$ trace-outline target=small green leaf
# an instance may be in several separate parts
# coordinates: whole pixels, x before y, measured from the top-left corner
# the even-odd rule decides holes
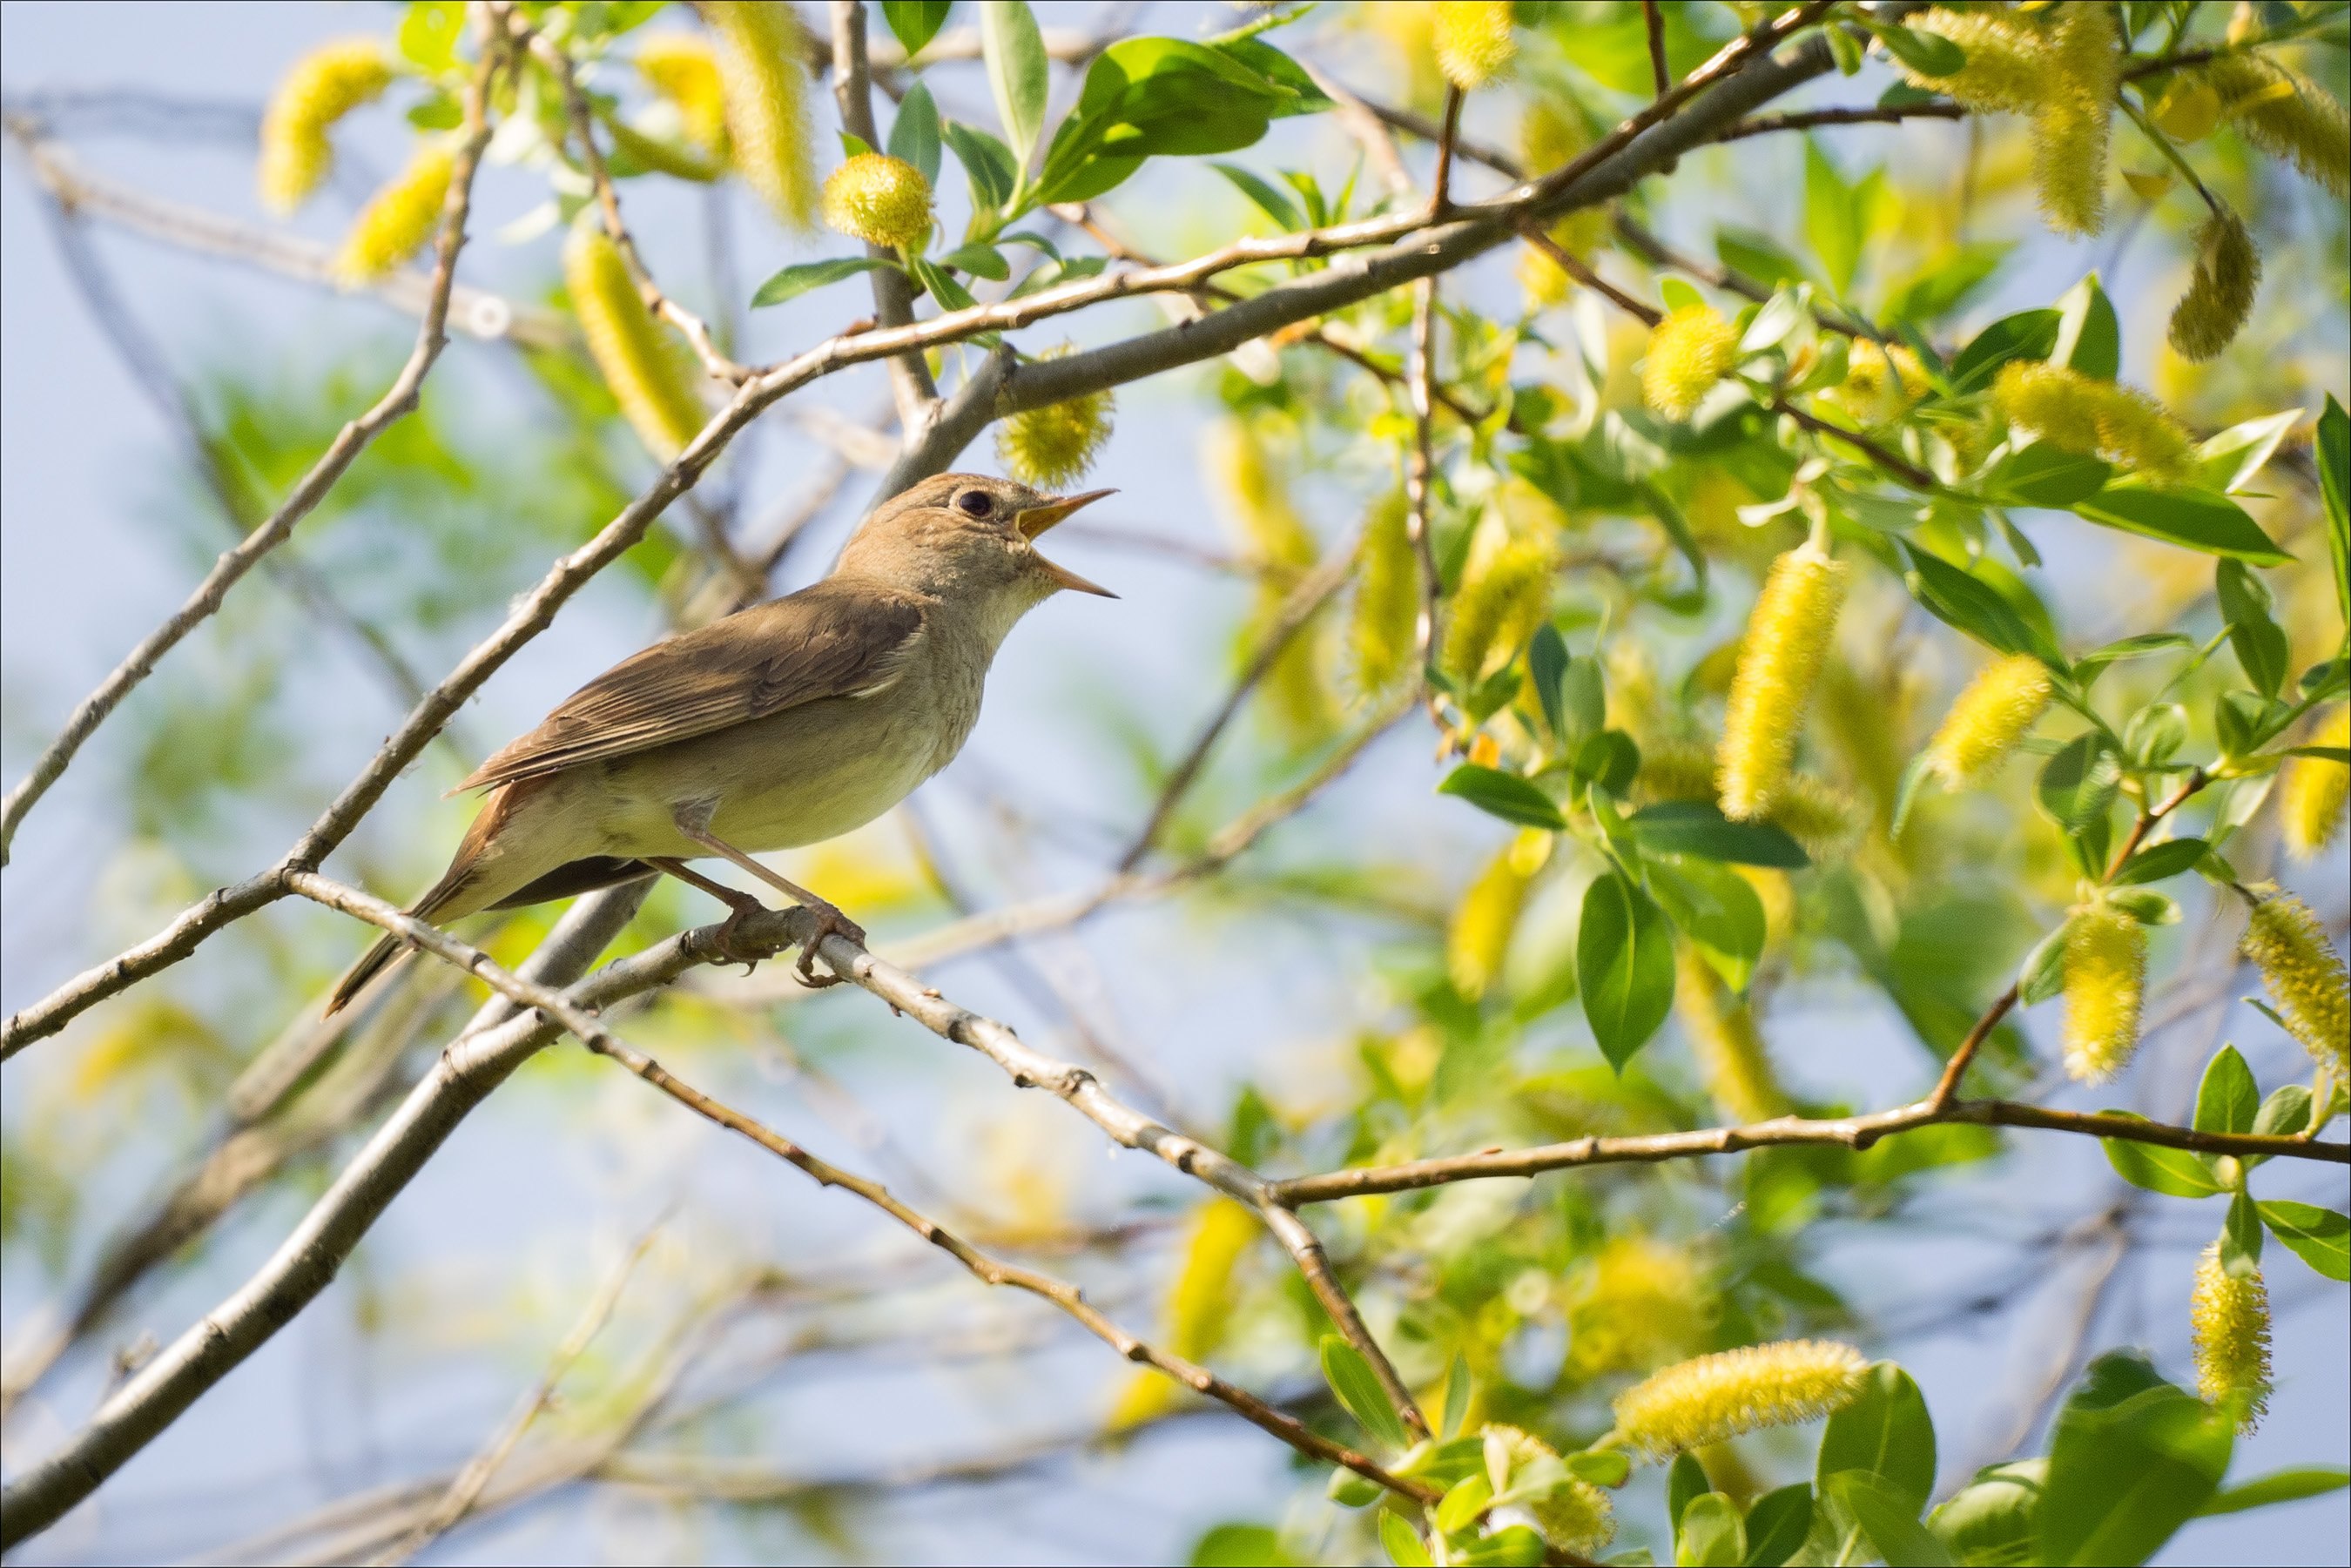
[[[2034,1545],[2032,1517],[2041,1495],[2047,1460],[2035,1458],[1980,1469],[1972,1482],[1937,1508],[1928,1518],[1928,1527],[1960,1563],[1970,1564],[2022,1564],[2032,1562]]]
[[[1041,129],[1049,89],[1049,60],[1035,17],[1025,0],[1000,0],[979,7],[983,57],[989,84],[1017,169],[1026,166]]]
[[[1432,1568],[1433,1559],[1417,1532],[1402,1515],[1387,1511],[1380,1517],[1380,1532],[1383,1545],[1391,1560],[1399,1568]]]
[[[1324,1336],[1320,1348],[1322,1372],[1341,1404],[1373,1437],[1393,1452],[1407,1448],[1409,1439],[1402,1421],[1364,1356],[1342,1337],[1332,1334]]]
[[[2064,957],[2070,922],[2062,924],[2041,939],[2028,954],[2020,969],[2018,984],[2020,1001],[2028,1008],[2058,994],[2063,988]]]
[[[1760,898],[1747,880],[1727,867],[1700,860],[1676,868],[1655,862],[1648,867],[1652,891],[1663,904],[1677,928],[1698,946],[1700,954],[1735,992],[1745,992],[1767,936],[1767,922]]]
[[[2123,1179],[2144,1189],[2171,1196],[2198,1198],[2219,1195],[2227,1190],[2196,1155],[2188,1151],[2122,1139],[2106,1138],[2100,1140],[2111,1165]],[[2133,1113],[2113,1112],[2137,1120],[2145,1120]]]
[[[2232,1417],[2158,1378],[2143,1360],[2126,1353],[2111,1353],[2095,1361],[2057,1419],[2052,1437],[2048,1474],[2036,1519],[2038,1562],[2053,1564],[2135,1564],[2146,1562],[2216,1493],[2233,1448]]]
[[[1736,1505],[1725,1494],[1708,1491],[1690,1500],[1682,1512],[1674,1561],[1683,1568],[1737,1568],[1744,1562],[1747,1549],[1744,1523]]]
[[[888,153],[918,169],[927,184],[936,186],[940,165],[941,122],[935,105],[926,87],[918,80],[908,88],[888,137]]]
[[[953,0],[883,0],[882,7],[886,23],[911,59],[935,37],[952,9]]]
[[[1297,1562],[1282,1546],[1278,1531],[1260,1524],[1228,1523],[1215,1526],[1202,1535],[1189,1560],[1194,1568],[1279,1568]],[[1424,1553],[1418,1563],[1427,1564],[1429,1560]]]
[[[2102,735],[2093,730],[2074,738],[2049,759],[2036,784],[2039,805],[2062,827],[2074,831],[2094,821],[2103,819],[2119,792],[2120,765]]]
[[[2014,360],[2043,361],[2048,357],[2056,342],[2062,321],[2062,312],[2049,308],[2023,311],[1993,322],[1975,337],[1952,361],[1949,373],[1955,391],[1964,393],[1988,387],[2000,367]]]
[[[2242,422],[2207,439],[2198,446],[2199,479],[2203,487],[2234,495],[2246,487],[2273,455],[2283,437],[2304,414],[2301,409],[2290,409],[2275,414]]]
[[[2113,475],[2112,465],[2094,456],[2068,453],[2043,441],[2003,456],[1981,479],[1983,499],[1993,505],[2066,508],[2100,492]]]
[[[2339,1281],[2351,1281],[2351,1219],[2340,1212],[2291,1200],[2270,1200],[2257,1203],[2258,1216],[2273,1235],[2323,1276]]]
[[[1583,1009],[1604,1055],[1619,1071],[1664,1022],[1671,1008],[1675,987],[1671,926],[1655,903],[1620,872],[1612,871],[1593,882],[1585,894],[1578,939],[1577,968]]]
[[[1756,1500],[1744,1521],[1748,1540],[1745,1568],[1780,1568],[1800,1550],[1812,1531],[1814,1505],[1812,1487],[1799,1483],[1777,1489]]]
[[[1564,1461],[1569,1470],[1577,1477],[1593,1485],[1612,1489],[1623,1485],[1630,1473],[1630,1458],[1620,1450],[1607,1449],[1575,1453],[1565,1456]]]
[[[1845,182],[1813,139],[1807,136],[1805,146],[1804,219],[1806,238],[1823,265],[1828,282],[1840,297],[1849,290],[1864,249],[1865,218],[1855,187]]]
[[[1011,201],[1018,181],[1019,166],[1009,148],[991,134],[956,121],[944,122],[941,135],[964,167],[974,208],[991,212],[1002,209]]]
[[[2286,1084],[2273,1092],[2263,1102],[2254,1120],[2252,1131],[2259,1135],[2291,1136],[2299,1133],[2309,1124],[2312,1103],[2311,1091],[2303,1084]]]
[[[2285,632],[2272,617],[2270,590],[2241,561],[2224,558],[2216,567],[2216,593],[2222,614],[2228,624],[2231,643],[2249,684],[2265,696],[2275,696],[2288,673],[2290,653]]]
[[[2224,1045],[2209,1063],[2198,1092],[2193,1124],[2197,1131],[2232,1134],[2250,1133],[2262,1101],[2253,1074],[2233,1045]]]
[[[2124,638],[2085,655],[2074,663],[2075,677],[2085,690],[2102,670],[2113,663],[2150,656],[2160,653],[2195,647],[2194,640],[2178,632],[2158,632]]]
[[[2182,916],[2178,901],[2155,889],[2118,889],[2106,901],[2109,906],[2128,915],[2144,925],[2156,926],[2178,924]]]
[[[2112,382],[2119,370],[2119,326],[2115,309],[2095,273],[2085,277],[2059,301],[2061,319],[2058,334],[2049,354],[2049,362],[2064,366],[2092,379]]]
[[[1968,58],[1961,47],[1938,35],[1920,32],[1895,23],[1875,28],[1877,37],[1893,56],[1918,75],[1934,78],[1953,76],[1965,67]]]
[[[1222,162],[1213,162],[1210,165],[1238,189],[1248,199],[1285,232],[1295,232],[1311,226],[1290,197],[1252,172],[1237,165]]]
[[[1494,1496],[1493,1483],[1485,1472],[1479,1470],[1463,1478],[1449,1488],[1438,1506],[1435,1518],[1436,1528],[1443,1534],[1451,1535],[1468,1528],[1490,1504]]]
[[[1459,797],[1492,815],[1517,825],[1558,831],[1566,826],[1554,802],[1534,784],[1519,776],[1478,764],[1466,763],[1457,767],[1437,788],[1439,792]]]
[[[2004,653],[2030,653],[2061,672],[2066,668],[2062,653],[2049,635],[2018,611],[1995,585],[1914,545],[1905,545],[1913,570],[1905,578],[1914,598],[1939,619]]]
[[[1552,736],[1562,741],[1566,741],[1567,706],[1562,684],[1572,660],[1562,637],[1555,627],[1546,622],[1535,632],[1526,653],[1530,679]]]
[[[1445,1403],[1438,1437],[1444,1439],[1458,1436],[1468,1407],[1471,1391],[1471,1374],[1465,1355],[1458,1351],[1448,1370]]]
[[[1954,1561],[1948,1549],[1917,1519],[1917,1506],[1876,1477],[1863,1471],[1846,1469],[1828,1476],[1822,1490],[1844,1506],[1883,1561],[1897,1568],[1950,1568]]]
[[[1856,1397],[1829,1418],[1818,1452],[1815,1478],[1824,1492],[1839,1471],[1866,1474],[1915,1521],[1932,1491],[1938,1451],[1933,1425],[1923,1396],[1914,1380],[1894,1362],[1875,1363]]]
[[[798,264],[784,267],[766,280],[754,294],[749,304],[755,308],[782,304],[815,289],[891,264],[885,261],[863,257],[841,257],[815,262]]]
[[[2249,1194],[2241,1187],[2233,1194],[2225,1216],[2220,1241],[2220,1259],[2227,1273],[2237,1278],[2252,1278],[2257,1273],[2261,1258],[2262,1231]]]
[[[1378,1500],[1385,1490],[1380,1484],[1343,1466],[1334,1466],[1326,1483],[1326,1496],[1342,1506],[1353,1508],[1363,1507]]]
[[[993,246],[975,242],[965,245],[936,258],[936,264],[941,267],[956,268],[977,277],[1001,282],[1009,278],[1009,261]]]
[[[1668,1521],[1674,1532],[1678,1535],[1684,1512],[1692,1500],[1710,1490],[1710,1483],[1701,1465],[1693,1456],[1684,1453],[1677,1456],[1668,1469],[1667,1481]]]
[[[2232,557],[2255,565],[2273,566],[2290,563],[2294,559],[2278,547],[2232,498],[2208,491],[2184,488],[2159,491],[2117,485],[2072,507],[2075,514],[2094,523],[2215,555]]]
[[[1757,231],[1724,226],[1717,228],[1716,254],[1724,266],[1767,287],[1804,281],[1809,275],[1802,262],[1772,238]]]
[[[1660,853],[1687,854],[1727,863],[1800,869],[1812,863],[1802,849],[1784,831],[1768,823],[1731,821],[1713,803],[1705,800],[1668,800],[1641,809],[1628,820],[1644,847]]]
[[[2123,886],[2157,882],[2191,870],[2203,859],[2210,847],[2203,839],[2191,837],[2162,841],[2141,849],[2129,860],[2113,880],[2113,885]]]
[[[2330,392],[2316,427],[2314,449],[2337,593],[2337,610],[2346,624],[2351,624],[2351,417]]]
[[[2198,1517],[2212,1517],[2274,1504],[2325,1495],[2351,1485],[2351,1472],[2335,1467],[2313,1467],[2280,1470],[2218,1493],[2198,1511]]]

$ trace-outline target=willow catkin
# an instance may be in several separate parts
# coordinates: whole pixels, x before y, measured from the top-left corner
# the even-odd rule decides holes
[[[1987,665],[1959,696],[1927,749],[1927,765],[1950,789],[1963,789],[1983,782],[2004,762],[2048,707],[2054,689],[2048,668],[2035,656],[2012,653]]]
[[[1418,558],[1409,536],[1407,502],[1401,491],[1392,491],[1374,503],[1365,517],[1345,636],[1351,683],[1358,697],[1372,697],[1387,692],[1413,669],[1422,588]]]
[[[1616,1533],[1612,1504],[1604,1492],[1571,1473],[1527,1505],[1545,1542],[1557,1552],[1588,1559],[1604,1550]],[[1521,1428],[1503,1424],[1489,1424],[1482,1433],[1489,1477],[1499,1488],[1539,1465],[1556,1464],[1560,1456],[1546,1442]]]
[[[1574,105],[1540,95],[1529,102],[1520,122],[1520,145],[1523,166],[1532,174],[1546,174],[1562,168],[1584,151],[1590,141],[1588,127]],[[1520,246],[1516,270],[1530,310],[1561,304],[1567,297],[1573,279],[1550,256],[1532,245]],[[1583,260],[1604,243],[1611,222],[1608,204],[1582,207],[1555,221],[1548,230],[1551,240],[1568,255]]]
[[[370,37],[351,37],[324,43],[298,58],[279,82],[269,99],[262,120],[257,180],[261,202],[270,212],[290,214],[323,181],[333,164],[330,130],[346,113],[380,97],[392,80],[392,65],[381,42]]]
[[[673,460],[701,429],[707,417],[678,340],[645,307],[613,242],[590,221],[575,225],[562,253],[566,288],[590,352],[623,415],[648,449],[664,463]]]
[[[1749,1005],[1732,995],[1691,943],[1677,945],[1675,1006],[1697,1059],[1707,1091],[1729,1116],[1743,1124],[1761,1122],[1786,1113],[1792,1104],[1777,1080],[1766,1045]]]
[[[2176,307],[2169,322],[2168,338],[2174,350],[2189,361],[2208,361],[2217,357],[2238,334],[2250,315],[2262,274],[2261,257],[2242,220],[2231,210],[2224,208],[2210,215],[2199,230],[2197,254],[2189,285]]]
[[[2154,399],[2137,391],[2090,377],[2066,367],[2019,360],[2004,364],[1995,380],[1991,401],[2007,423],[2067,452],[2104,457],[2162,483],[2180,480],[2192,471],[2195,449],[2186,431]]]
[[[1616,1435],[1627,1448],[1652,1460],[1721,1442],[1761,1427],[1798,1424],[1833,1413],[1853,1400],[1861,1389],[1870,1363],[1856,1349],[1835,1342],[1796,1340],[1720,1352],[1666,1368],[1620,1396],[1615,1403]]]
[[[1114,428],[1115,395],[1106,388],[1006,416],[998,425],[997,448],[998,458],[1008,473],[1023,483],[1049,490],[1066,486],[1090,471]],[[1066,342],[1038,357],[1046,361],[1072,353],[1075,345]]]
[[[2065,1008],[2064,1047],[2065,1070],[2077,1082],[2095,1085],[2111,1081],[2127,1064],[2137,1046],[2148,948],[2147,928],[2127,914],[2101,905],[2076,914],[2068,925],[2064,944],[2064,990]]]
[[[1712,1297],[1703,1270],[1689,1249],[1636,1234],[1611,1239],[1579,1274],[1570,1291],[1568,1361],[1577,1374],[1587,1378],[1616,1372],[1646,1373],[1686,1352],[1702,1337],[1711,1321]]]
[[[1813,694],[1833,638],[1845,588],[1846,569],[1810,541],[1774,560],[1749,621],[1727,702],[1724,730],[1718,754],[1718,783],[1722,811],[1735,820],[1751,820],[1766,815],[1789,775]]]
[[[1925,397],[1932,386],[1921,363],[1907,345],[1893,344],[1890,349],[1866,339],[1857,339],[1851,347],[1845,381],[1821,395],[1826,400],[1870,426],[1884,423],[1902,415]]]
[[[1641,375],[1644,400],[1653,411],[1674,420],[1687,420],[1714,385],[1736,365],[1740,334],[1735,325],[1711,308],[1701,305],[1684,305],[1664,316],[1651,331]]]
[[[2109,7],[2100,3],[2059,6],[2049,47],[2050,77],[2047,96],[2035,115],[2032,131],[2035,183],[2044,214],[2058,232],[2076,235],[2095,235],[2103,228],[2105,215],[2105,191],[2113,110],[2118,89],[2120,37]]]
[[[1448,607],[1442,659],[1443,667],[1458,681],[1474,684],[1503,667],[1521,650],[1546,616],[1560,559],[1555,542],[1539,535],[1510,533],[1490,526],[1480,529]]]
[[[2037,108],[2049,92],[2051,68],[2047,42],[2037,30],[2010,11],[1991,9],[1956,11],[1938,6],[1905,18],[1906,26],[1942,37],[1960,47],[1967,58],[1959,70],[1949,76],[1928,77],[1896,60],[1896,68],[1915,87],[1943,93],[1970,109],[2024,112]]]
[[[2215,1406],[2230,1400],[2239,1404],[2238,1431],[2250,1436],[2265,1413],[2271,1390],[2270,1311],[2264,1281],[2257,1267],[2239,1275],[2231,1273],[2221,1259],[2219,1240],[2209,1244],[2197,1265],[2190,1302],[2190,1318],[2199,1393]]]
[[[888,249],[912,246],[928,233],[932,224],[932,190],[921,172],[906,162],[883,153],[867,152],[850,157],[824,183],[820,200],[825,225],[846,235]]]
[[[1791,771],[1785,775],[1761,819],[1791,835],[1816,861],[1826,860],[1859,835],[1864,817],[1854,798],[1842,788],[1807,773]]]
[[[698,149],[715,158],[723,155],[728,146],[725,91],[716,55],[705,39],[682,33],[649,35],[638,42],[632,59],[636,69],[653,93],[675,108],[684,137]]]
[[[792,6],[766,0],[708,0],[697,8],[718,39],[717,62],[723,91],[726,123],[734,162],[745,180],[787,227],[802,232],[811,227],[819,198],[808,112],[807,45]]]
[[[1446,950],[1448,973],[1458,992],[1472,1000],[1481,998],[1501,973],[1505,957],[1525,904],[1533,871],[1540,868],[1541,859],[1522,853],[1516,843],[1507,845],[1490,860],[1463,893],[1447,926]]]
[[[1320,546],[1292,501],[1286,483],[1255,423],[1235,419],[1210,428],[1203,443],[1207,474],[1240,534],[1252,564],[1261,569],[1255,601],[1240,634],[1241,657],[1251,657],[1281,612],[1291,585],[1316,562]],[[1280,733],[1296,742],[1324,734],[1335,713],[1325,660],[1328,645],[1311,624],[1291,638],[1267,671],[1262,684],[1267,714]]]
[[[2330,844],[2345,821],[2346,796],[2351,796],[2351,766],[2323,758],[2291,757],[2282,765],[2276,789],[2277,811],[2282,838],[2288,852],[2299,860],[2312,860]],[[2338,707],[2308,735],[2305,745],[2340,748],[2351,746],[2351,707]]]
[[[2266,154],[2290,162],[2340,200],[2351,194],[2351,119],[2343,104],[2323,87],[2264,54],[2251,51],[2223,54],[2191,68],[2220,95],[2221,112],[2246,141]]]
[[[1253,1212],[1228,1198],[1217,1197],[1199,1206],[1188,1228],[1182,1263],[1165,1306],[1163,1344],[1174,1355],[1198,1362],[1215,1352],[1221,1343],[1233,1311],[1232,1277],[1248,1249],[1262,1231]],[[1120,1392],[1108,1423],[1113,1430],[1129,1429],[1166,1411],[1181,1398],[1185,1386],[1154,1368],[1139,1368]]]
[[[349,287],[371,283],[403,265],[435,235],[454,173],[455,155],[446,142],[433,141],[420,147],[402,172],[372,195],[352,224],[339,250],[334,266],[337,278]]]
[[[2252,911],[2240,951],[2260,970],[2276,1012],[2317,1062],[2341,1078],[2351,1079],[2351,989],[2346,989],[2346,967],[2314,913],[2297,896],[2264,887]]]
[[[1512,5],[1510,0],[1439,0],[1435,8],[1432,40],[1438,69],[1449,84],[1466,92],[1510,75],[1518,47],[1512,31]]]

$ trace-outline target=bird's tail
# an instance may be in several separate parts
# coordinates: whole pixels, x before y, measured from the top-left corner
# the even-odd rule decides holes
[[[348,969],[338,982],[321,1016],[330,1017],[342,1009],[380,973],[401,956],[404,944],[400,938],[387,935],[376,942],[357,963]]]

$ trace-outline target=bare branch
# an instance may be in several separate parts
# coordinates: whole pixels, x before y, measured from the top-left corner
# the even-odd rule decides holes
[[[1663,14],[1658,0],[1641,0],[1655,94],[1661,98],[1670,89],[1671,78],[1667,56]]]
[[[1956,102],[1939,101],[1888,107],[1836,108],[1753,116],[1735,122],[1711,139],[1720,143],[1782,131],[1801,131],[1820,127],[1865,123],[1894,123],[1915,119],[1960,120],[1969,112]]]

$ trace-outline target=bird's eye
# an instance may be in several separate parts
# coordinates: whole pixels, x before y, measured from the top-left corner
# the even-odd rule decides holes
[[[967,514],[975,517],[985,517],[990,515],[993,508],[993,499],[984,491],[967,490],[957,497],[955,505]]]

